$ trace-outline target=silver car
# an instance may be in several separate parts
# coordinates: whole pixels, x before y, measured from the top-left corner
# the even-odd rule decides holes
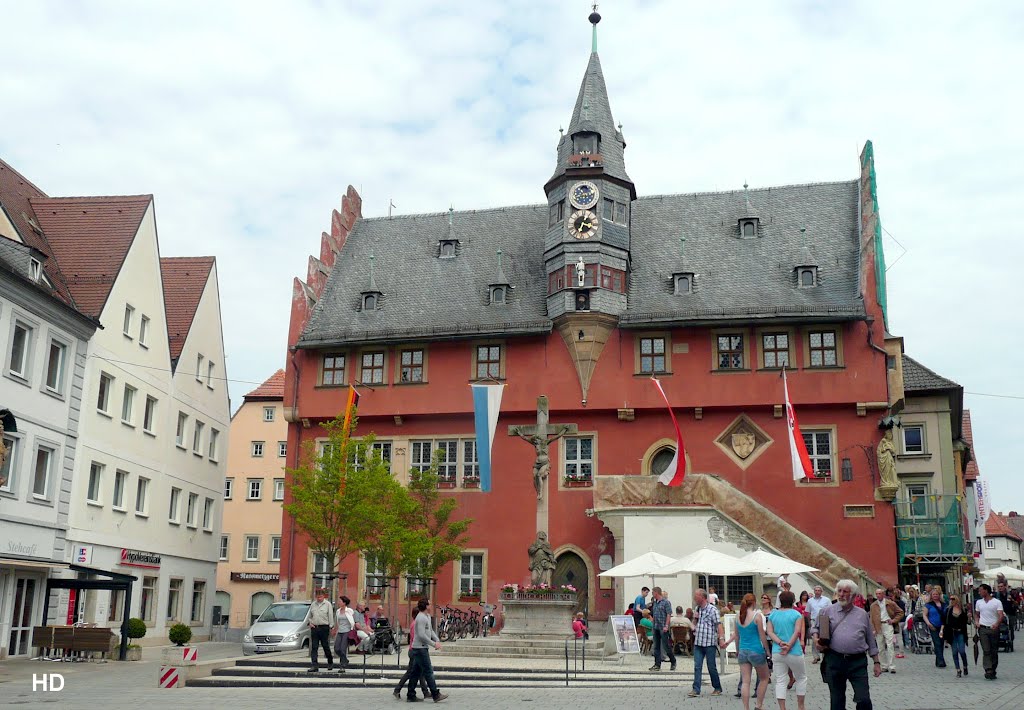
[[[308,647],[310,642],[309,613],[310,601],[274,602],[262,613],[243,637],[242,651],[245,656],[273,652],[298,650]]]

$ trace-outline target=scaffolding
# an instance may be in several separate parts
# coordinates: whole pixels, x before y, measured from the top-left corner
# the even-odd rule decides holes
[[[964,535],[962,504],[963,495],[930,494],[909,496],[894,501],[896,517],[895,527],[900,565],[909,573],[911,569],[916,582],[920,585],[922,574],[941,575],[947,579],[946,589],[959,589],[962,585],[963,571],[973,564],[973,556]]]

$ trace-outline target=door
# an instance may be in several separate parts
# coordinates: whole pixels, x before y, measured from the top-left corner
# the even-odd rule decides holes
[[[274,600],[274,596],[266,592],[257,592],[251,596],[250,615],[250,625],[254,623],[259,616],[267,609]]]
[[[589,615],[588,605],[589,591],[589,573],[585,562],[579,555],[568,550],[557,557],[555,569],[552,578],[553,585],[571,585],[577,589],[577,603],[573,610],[573,614],[580,610]]]
[[[37,580],[33,578],[20,578],[16,578],[11,628],[8,650],[10,656],[26,655],[30,652],[31,634],[33,622]]]

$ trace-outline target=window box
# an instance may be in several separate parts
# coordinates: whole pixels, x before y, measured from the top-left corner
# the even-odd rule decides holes
[[[437,489],[452,489],[456,488],[456,482],[454,481],[439,480],[437,484]]]
[[[477,602],[481,601],[481,594],[462,594],[460,593],[458,598],[460,602]]]
[[[463,488],[480,488],[480,482],[479,478],[465,478],[463,481]]]
[[[368,593],[368,595],[367,596],[369,600],[380,600],[382,597],[381,593],[377,592]]]
[[[563,482],[563,485],[568,488],[577,488],[592,487],[594,482],[590,479],[584,479],[570,478],[566,477]]]

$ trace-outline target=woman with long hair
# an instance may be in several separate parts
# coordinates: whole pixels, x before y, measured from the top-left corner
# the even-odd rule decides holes
[[[755,608],[756,599],[752,593],[747,593],[742,599],[735,630],[731,638],[720,643],[720,648],[725,648],[731,643],[738,640],[737,651],[737,660],[740,665],[741,675],[741,688],[747,688],[741,695],[744,710],[749,710],[750,683],[752,675],[752,671],[756,670],[758,681],[756,689],[756,699],[755,710],[762,710],[768,683],[768,667],[766,649],[767,643],[764,618],[763,614]]]
[[[945,642],[950,644],[958,678],[969,675],[966,647],[968,634],[968,615],[964,610],[958,595],[951,595],[940,633]],[[963,667],[961,673],[961,658],[963,662]]]
[[[795,595],[789,591],[783,591],[780,596],[781,607],[770,615],[767,627],[767,636],[773,641],[772,652],[774,663],[782,667],[775,672],[775,691],[780,710],[786,710],[787,684],[788,674],[781,672],[781,668],[786,668],[793,675],[799,710],[804,710],[807,681],[802,645],[800,641],[804,634],[804,616],[794,609]]]
[[[760,610],[765,617],[766,617],[774,610],[774,606],[771,597],[767,594],[762,594],[760,600]]]
[[[810,638],[810,612],[807,607],[810,596],[808,591],[805,590],[800,593],[798,601],[794,606],[795,610],[802,614],[804,621],[804,634],[801,641],[805,651]]]
[[[924,621],[931,635],[935,656],[935,665],[939,668],[945,668],[946,664],[944,656],[944,643],[940,631],[946,614],[947,608],[942,599],[942,590],[940,586],[936,585],[931,588],[929,595],[930,599],[925,603]]]

